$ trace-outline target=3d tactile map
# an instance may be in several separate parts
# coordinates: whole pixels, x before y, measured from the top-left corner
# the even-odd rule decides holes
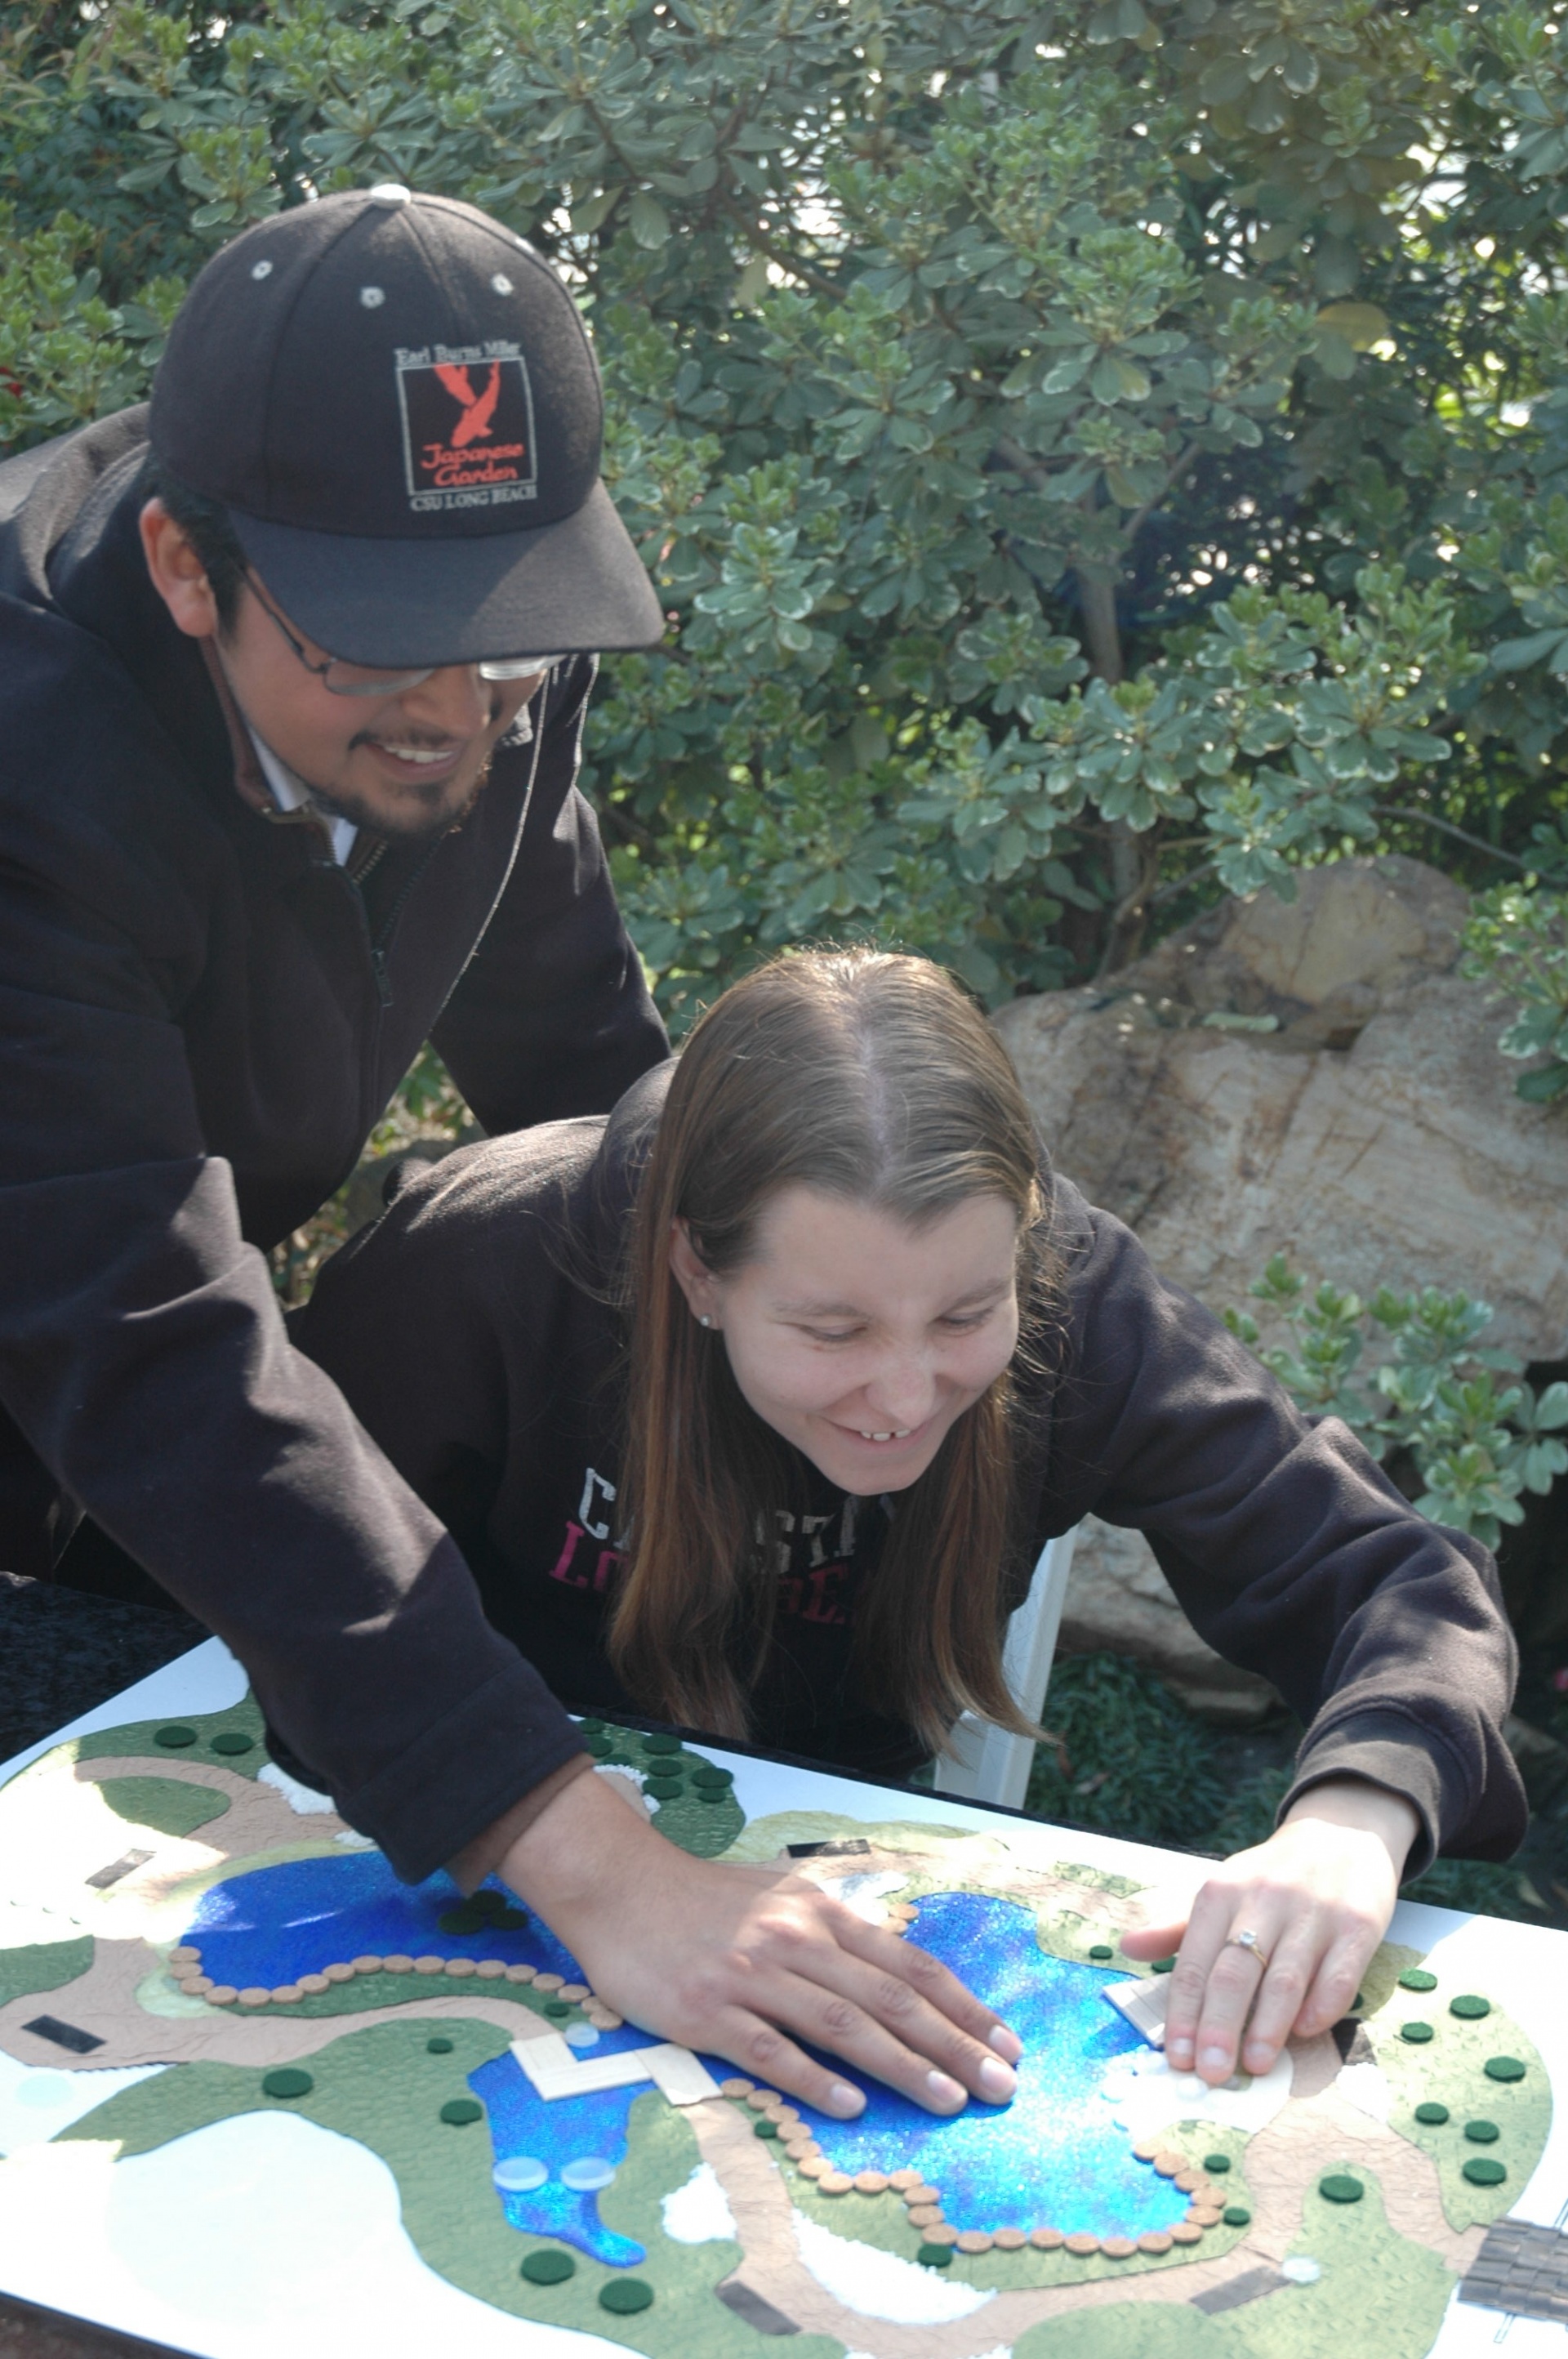
[[[0,1787],[0,2205],[98,2204],[205,2138],[211,2202],[268,2173],[302,2174],[346,2140],[392,2174],[402,2227],[426,2268],[475,2304],[659,2359],[727,2359],[789,2335],[799,2359],[1424,2359],[1457,2289],[1530,2319],[1568,2316],[1555,2233],[1508,2222],[1551,2127],[1549,2075],[1530,2038],[1491,1995],[1408,1948],[1384,1946],[1335,2033],[1292,2048],[1270,2074],[1215,2090],[1170,2070],[1160,2049],[1160,1973],[1121,1957],[1133,1882],[1013,1841],[1011,1824],[871,1823],[813,1810],[745,1820],[731,1770],[668,1737],[585,1722],[589,1746],[678,1844],[743,1862],[780,1859],[944,1959],[1018,2029],[1026,2049],[1015,2103],[939,2121],[875,2086],[859,2120],[839,2123],[621,2019],[547,1930],[497,1885],[464,1901],[444,1876],[416,1887],[267,1759],[261,1716],[248,1697],[226,1709],[99,1730],[59,1743]],[[222,2282],[191,2292],[209,2350],[226,2352]]]

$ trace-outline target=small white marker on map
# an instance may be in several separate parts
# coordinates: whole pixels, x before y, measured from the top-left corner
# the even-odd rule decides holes
[[[1170,1979],[1166,1976],[1152,1976],[1106,1985],[1101,1994],[1152,2048],[1163,2049],[1165,2036],[1165,2024],[1170,1995]]]

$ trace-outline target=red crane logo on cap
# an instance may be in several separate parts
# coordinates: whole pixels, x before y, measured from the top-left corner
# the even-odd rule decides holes
[[[463,412],[449,439],[452,448],[461,448],[489,436],[501,386],[501,363],[491,362],[487,385],[481,392],[474,393],[466,365],[438,364],[434,374],[460,404]]]
[[[493,507],[535,498],[537,487],[532,394],[525,362],[515,344],[492,340],[482,346],[436,346],[395,352],[395,368],[406,485],[411,511],[421,515]]]

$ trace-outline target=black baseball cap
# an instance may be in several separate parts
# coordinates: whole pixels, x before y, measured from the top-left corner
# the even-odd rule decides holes
[[[243,550],[280,607],[322,649],[351,661],[391,668],[651,646],[665,622],[650,579],[599,476],[603,403],[596,363],[575,304],[554,271],[523,239],[469,204],[387,185],[293,207],[240,234],[203,267],[176,319],[154,384],[149,429],[154,457],[185,485],[227,506]]]

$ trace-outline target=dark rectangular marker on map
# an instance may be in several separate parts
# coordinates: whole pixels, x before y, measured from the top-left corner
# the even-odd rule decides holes
[[[793,1858],[828,1856],[869,1855],[871,1847],[868,1841],[859,1839],[838,1841],[812,1842],[785,1845],[786,1854]]]
[[[154,1857],[154,1852],[147,1850],[133,1850],[85,1879],[88,1886],[92,1888],[106,1889]]]
[[[45,2015],[23,2024],[22,2029],[75,2053],[87,2054],[105,2044],[101,2038],[51,2016]]]

